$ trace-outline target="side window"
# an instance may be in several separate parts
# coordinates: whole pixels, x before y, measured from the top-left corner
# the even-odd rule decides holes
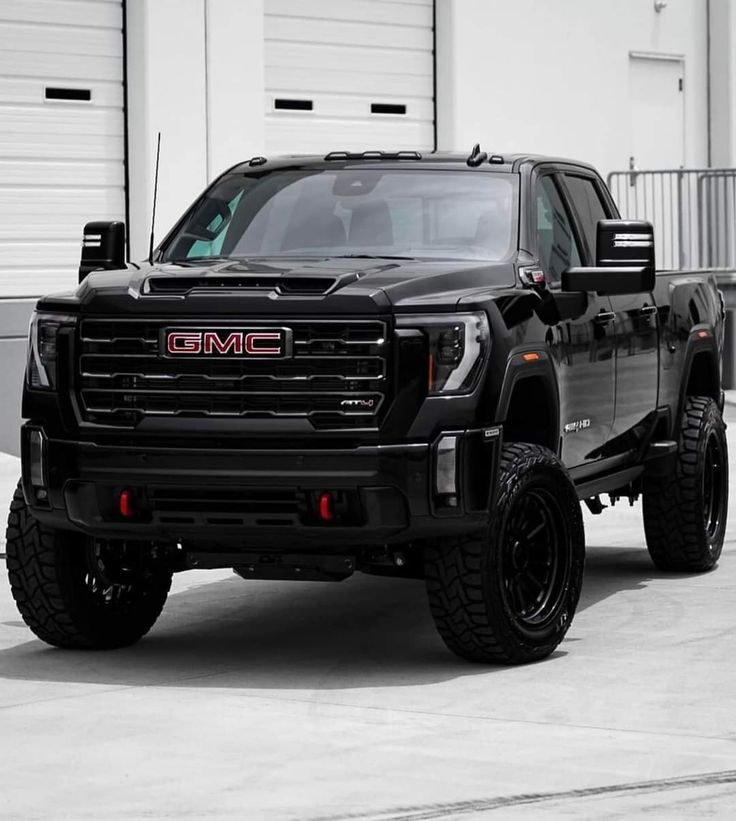
[[[562,272],[567,268],[581,265],[581,256],[571,223],[554,180],[551,176],[544,176],[537,182],[536,195],[536,243],[540,262],[551,285],[560,282]]]
[[[598,221],[608,218],[604,205],[600,197],[597,187],[592,179],[577,176],[565,175],[565,181],[590,254],[590,264],[594,266],[596,257],[596,248],[597,226]]]

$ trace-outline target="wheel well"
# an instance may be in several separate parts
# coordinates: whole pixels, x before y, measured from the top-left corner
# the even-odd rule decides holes
[[[504,423],[504,440],[508,442],[524,442],[545,446],[557,454],[558,446],[558,429],[555,409],[555,399],[551,393],[547,380],[537,376],[521,379],[514,384]]]
[[[713,356],[707,351],[702,351],[695,354],[692,360],[685,393],[686,396],[707,396],[719,401],[719,390],[718,371],[714,364]]]

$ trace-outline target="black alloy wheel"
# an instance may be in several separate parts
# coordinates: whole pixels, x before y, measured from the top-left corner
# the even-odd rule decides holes
[[[495,507],[488,530],[425,545],[425,576],[430,607],[438,632],[451,650],[465,659],[480,662],[517,664],[540,660],[550,655],[563,639],[573,619],[581,590],[585,551],[583,522],[576,490],[560,459],[543,446],[514,442],[503,447]]]
[[[27,507],[19,484],[11,505],[6,534],[7,569],[12,593],[23,620],[40,639],[56,647],[86,649],[108,649],[130,645],[147,633],[160,615],[171,585],[172,571],[154,545],[143,542],[112,542],[93,539],[81,533],[52,528],[34,519]]]
[[[712,398],[705,397],[688,397],[680,425],[678,449],[673,469],[663,476],[645,474],[643,490],[643,515],[648,550],[655,565],[664,571],[700,572],[713,569],[721,555],[726,532],[729,485],[728,452],[725,427],[720,410]]]
[[[546,626],[558,613],[570,572],[571,558],[568,530],[560,505],[553,494],[542,488],[528,490],[524,496],[517,500],[511,511],[506,525],[502,561],[502,577],[507,605],[521,627],[531,630]]]

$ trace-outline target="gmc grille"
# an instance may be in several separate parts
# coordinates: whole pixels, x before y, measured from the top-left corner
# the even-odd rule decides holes
[[[377,428],[385,408],[389,386],[388,362],[390,346],[387,323],[381,320],[318,321],[310,320],[279,320],[272,323],[261,320],[225,321],[128,320],[84,319],[80,326],[77,392],[84,421],[132,428],[145,417],[242,418],[305,417],[318,429]],[[210,356],[204,357],[162,357],[161,341],[164,328],[216,329],[220,330],[287,327],[293,332],[293,355],[287,358]]]

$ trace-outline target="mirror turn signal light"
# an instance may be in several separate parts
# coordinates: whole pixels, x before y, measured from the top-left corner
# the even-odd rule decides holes
[[[531,362],[540,360],[540,355],[535,352],[531,352],[523,354],[523,358],[525,362]]]

